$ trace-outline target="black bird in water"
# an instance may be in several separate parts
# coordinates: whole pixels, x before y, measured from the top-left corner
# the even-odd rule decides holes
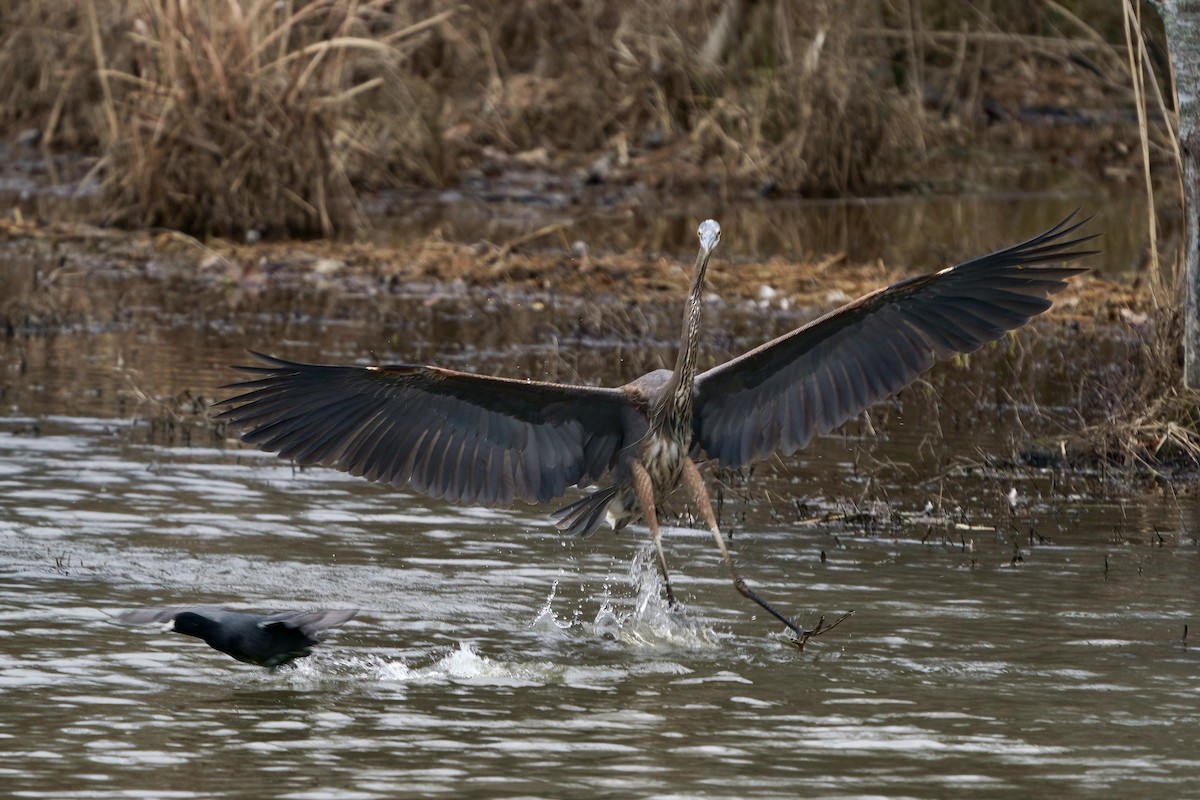
[[[286,611],[263,615],[200,607],[148,608],[118,615],[118,621],[128,624],[167,623],[165,629],[202,639],[210,646],[240,661],[273,669],[301,657],[311,655],[311,648],[319,642],[323,631],[342,624],[357,615],[357,609],[306,612]]]
[[[681,340],[674,370],[659,369],[616,389],[486,376],[426,365],[336,366],[298,363],[254,353],[264,365],[239,368],[256,377],[228,386],[242,392],[225,400],[219,418],[244,431],[242,440],[303,464],[324,464],[373,481],[410,488],[447,500],[478,505],[506,505],[517,499],[544,504],[570,487],[601,487],[554,514],[560,530],[588,536],[607,518],[615,530],[641,517],[649,526],[668,598],[673,599],[657,518],[656,505],[680,483],[712,533],[737,590],[785,624],[803,642],[823,629],[804,630],[751,590],[739,576],[718,525],[696,459],[709,459],[734,468],[776,453],[790,455],[873,404],[899,391],[940,359],[976,350],[1045,311],[1070,277],[1085,270],[1060,264],[1095,252],[1074,248],[1094,236],[1070,237],[1088,220],[1072,223],[1074,215],[1026,242],[974,260],[883,288],[712,369],[696,374],[705,272],[720,238],[720,225],[711,219],[699,225],[700,247],[684,312]]]

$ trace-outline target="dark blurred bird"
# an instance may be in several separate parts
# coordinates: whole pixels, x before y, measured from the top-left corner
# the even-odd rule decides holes
[[[125,624],[167,623],[165,629],[204,640],[208,645],[240,661],[273,669],[301,657],[311,655],[311,648],[319,642],[325,630],[343,624],[357,614],[357,609],[306,612],[286,611],[263,615],[200,607],[176,607],[147,609],[127,612],[116,617]]]
[[[720,239],[720,226],[711,219],[699,225],[700,247],[684,312],[680,347],[673,370],[659,369],[618,388],[560,384],[487,376],[424,365],[332,366],[299,363],[254,353],[265,365],[240,368],[256,378],[228,386],[242,392],[221,402],[219,418],[242,430],[242,440],[303,464],[325,464],[357,476],[457,502],[501,506],[517,499],[542,503],[562,495],[570,487],[602,486],[554,514],[559,529],[588,536],[607,518],[615,530],[641,517],[649,526],[668,598],[673,599],[655,508],[680,482],[712,533],[737,590],[788,626],[802,643],[821,629],[804,630],[750,590],[737,574],[695,460],[706,458],[734,468],[775,453],[790,455],[873,404],[899,391],[940,359],[977,350],[1046,310],[1070,277],[1085,270],[1060,264],[1095,252],[1072,249],[1094,236],[1071,237],[1087,220],[1071,224],[1074,214],[1052,228],[1025,242],[938,272],[905,280],[865,296],[717,367],[696,375],[704,280],[709,260]]]

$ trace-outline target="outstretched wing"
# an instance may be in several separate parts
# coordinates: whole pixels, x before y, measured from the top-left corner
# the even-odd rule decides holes
[[[507,505],[515,498],[541,503],[563,494],[567,486],[591,484],[612,468],[623,441],[623,415],[631,410],[631,401],[622,390],[505,379],[428,366],[396,365],[375,367],[310,365],[254,353],[266,366],[240,367],[258,377],[226,387],[244,391],[217,404],[228,407],[216,417],[244,430],[242,440],[303,464],[320,463],[370,480],[415,489],[438,497],[484,505]]]
[[[973,351],[1021,326],[1051,306],[1050,296],[1065,288],[1068,278],[1086,269],[1040,265],[1083,257],[1098,252],[1071,249],[1095,236],[1067,238],[1089,219],[1071,224],[1074,213],[1052,228],[1021,244],[930,274],[909,279],[876,291],[697,377],[694,425],[696,439],[709,456],[730,467],[745,464],[777,451],[787,456],[806,445],[814,434],[825,434],[875,402],[897,392],[940,359]]]

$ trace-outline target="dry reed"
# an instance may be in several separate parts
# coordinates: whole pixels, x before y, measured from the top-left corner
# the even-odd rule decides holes
[[[234,235],[248,231],[331,234],[358,225],[362,215],[339,149],[334,146],[345,104],[356,95],[373,89],[382,79],[354,80],[348,62],[362,54],[386,57],[390,47],[381,41],[352,35],[358,19],[353,6],[347,12],[335,3],[289,4],[188,3],[183,0],[139,3],[130,35],[134,64],[127,70],[106,68],[104,48],[94,27],[95,51],[108,116],[103,141],[103,186],[113,222]],[[86,0],[91,17],[95,21],[95,0]]]
[[[1119,375],[1115,386],[1094,386],[1092,392],[1108,406],[1102,421],[1089,427],[1082,435],[1092,451],[1105,460],[1157,473],[1164,468],[1193,470],[1200,465],[1200,409],[1195,394],[1183,385],[1183,320],[1185,291],[1181,247],[1164,259],[1159,243],[1159,221],[1155,199],[1156,191],[1168,191],[1175,195],[1172,204],[1184,204],[1182,180],[1183,170],[1179,141],[1169,125],[1164,130],[1150,127],[1150,118],[1172,119],[1174,112],[1167,107],[1151,59],[1147,58],[1146,33],[1140,11],[1124,4],[1124,21],[1127,52],[1127,78],[1131,84],[1137,112],[1143,188],[1147,196],[1149,251],[1144,273],[1141,277],[1150,298],[1150,313],[1133,325],[1139,339],[1130,368]],[[1163,180],[1152,175],[1153,149],[1166,148],[1166,170],[1178,178],[1162,190]]]
[[[753,187],[783,193],[835,195],[886,190],[934,175],[955,176],[958,148],[996,145],[1071,148],[1075,140],[1040,122],[1022,123],[1029,109],[1113,107],[1129,92],[1118,82],[1120,18],[1101,0],[1070,4],[972,4],[886,0],[847,4],[829,0],[751,3],[722,0],[512,0],[413,0],[404,4],[378,0],[226,0],[220,2],[84,0],[80,3],[28,0],[0,7],[0,126],[35,126],[57,145],[99,149],[112,218],[131,225],[166,225],[197,233],[260,230],[282,234],[352,229],[361,218],[354,190],[410,184],[442,185],[527,164],[592,172],[601,179],[706,190]]]

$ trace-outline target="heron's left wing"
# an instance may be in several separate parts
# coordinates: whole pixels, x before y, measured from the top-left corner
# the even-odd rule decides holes
[[[879,400],[897,392],[940,359],[974,351],[1050,308],[1050,296],[1065,288],[1067,279],[1085,269],[1050,264],[1093,254],[1072,248],[1093,237],[1067,238],[1088,220],[1070,224],[1074,214],[1031,240],[936,273],[908,279],[869,294],[802,327],[698,376],[695,385],[694,436],[706,453],[726,466],[740,466],[777,451],[787,456],[806,445],[814,434],[825,434]]]
[[[506,379],[422,365],[348,366],[304,364],[254,353],[266,365],[241,368],[257,377],[229,386],[243,391],[217,404],[228,407],[216,416],[243,430],[242,440],[303,464],[323,464],[370,480],[413,489],[438,497],[484,505],[507,505],[515,498],[541,503],[563,494],[567,486],[592,484],[614,466],[624,435],[624,416],[632,409],[629,395],[616,389]]]

